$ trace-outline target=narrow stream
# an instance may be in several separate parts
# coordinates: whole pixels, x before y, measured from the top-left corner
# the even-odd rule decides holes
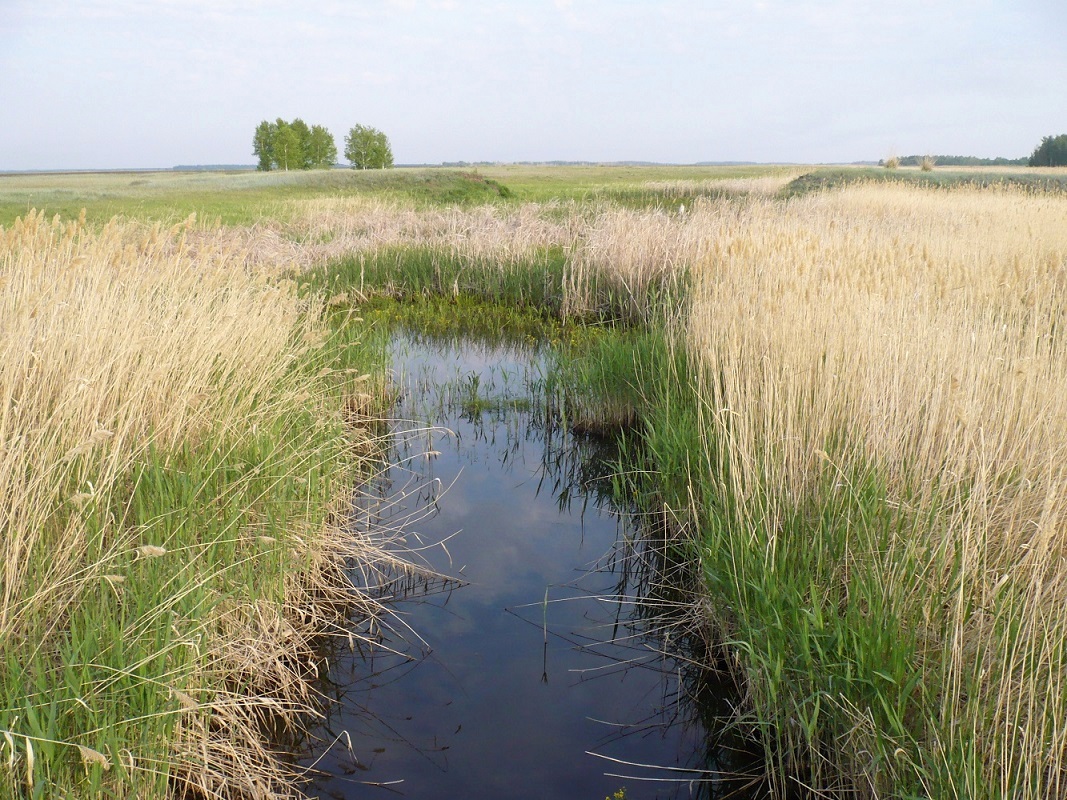
[[[653,629],[659,615],[642,581],[640,533],[610,502],[607,481],[612,445],[576,437],[545,421],[544,403],[537,390],[545,364],[540,352],[466,342],[442,343],[396,335],[391,359],[401,389],[389,468],[355,513],[355,524],[390,525],[403,530],[412,557],[448,579],[408,581],[401,599],[393,603],[382,645],[334,654],[326,684],[339,701],[314,737],[317,755],[303,760],[321,773],[308,792],[322,798],[519,798],[602,800],[625,788],[625,798],[734,797],[738,785],[710,779],[721,770],[740,770],[725,750],[712,750],[693,695],[695,685],[684,664],[661,655],[662,639]]]

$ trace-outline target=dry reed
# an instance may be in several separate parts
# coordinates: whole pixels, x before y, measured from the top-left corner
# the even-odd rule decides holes
[[[291,724],[318,705],[309,681],[314,669],[313,637],[341,629],[351,611],[375,614],[375,603],[353,591],[346,567],[358,561],[371,573],[380,554],[370,536],[333,527],[310,485],[282,529],[269,526],[258,510],[275,485],[307,483],[312,474],[346,492],[352,451],[340,432],[341,413],[316,380],[294,370],[323,341],[316,301],[299,298],[294,286],[248,266],[224,234],[213,239],[188,225],[169,230],[111,222],[100,231],[31,214],[0,234],[0,646],[17,656],[0,679],[1,788],[67,796],[101,789],[138,797],[166,788],[211,797],[283,797],[297,794],[288,768],[263,740],[264,722]],[[182,482],[183,471],[232,452],[255,453],[257,437],[273,432],[320,443],[288,458],[281,474],[260,480],[284,454],[269,440],[261,463],[207,468],[172,495],[193,497],[192,505],[172,505],[165,494],[148,498],[159,505],[142,524],[131,525],[141,482]],[[208,529],[206,522],[234,503],[243,528]],[[251,466],[249,474],[214,497],[204,487]],[[314,434],[299,427],[308,415],[322,421]],[[132,663],[115,662],[120,652],[138,653]],[[144,718],[128,717],[149,696]],[[63,754],[80,753],[84,771]],[[118,694],[122,683],[133,683],[133,695]]]
[[[47,222],[33,215],[4,232],[0,279],[0,442],[0,497],[4,497],[5,534],[0,541],[4,578],[0,609],[0,637],[18,636],[24,622],[46,612],[38,603],[64,595],[84,549],[76,517],[67,522],[72,527],[58,536],[47,576],[30,575],[28,571],[59,508],[81,494],[105,492],[150,442],[166,447],[203,436],[215,424],[245,418],[283,372],[289,333],[299,322],[301,308],[294,296],[276,303],[285,290],[254,276],[203,260],[193,263],[172,240],[175,233],[153,228],[145,233],[113,223],[96,236],[75,223]]]
[[[564,312],[580,314],[596,305],[599,285],[626,296],[638,317],[658,286],[691,285],[684,343],[697,367],[702,426],[691,448],[719,521],[704,506],[690,509],[699,522],[726,530],[725,554],[703,554],[736,590],[729,607],[708,607],[731,651],[754,720],[775,727],[785,769],[807,765],[807,779],[825,791],[884,797],[905,786],[932,796],[1042,798],[1067,791],[1067,625],[1061,612],[1067,590],[1064,544],[1067,357],[1062,344],[1067,282],[1067,198],[1001,189],[923,189],[892,184],[859,186],[779,203],[765,184],[732,188],[729,199],[696,198],[684,214],[571,204],[420,211],[360,199],[299,201],[292,222],[236,231],[147,231],[112,225],[98,236],[35,218],[7,232],[0,267],[0,485],[5,511],[0,638],[25,643],[42,614],[58,619],[93,576],[111,576],[123,553],[152,543],[116,526],[91,564],[81,517],[55,510],[82,507],[113,488],[149,440],[173,445],[264,417],[263,400],[276,396],[293,343],[318,337],[290,285],[263,279],[263,268],[311,266],[356,252],[411,246],[515,264],[545,247],[568,252]],[[288,603],[225,602],[183,637],[208,636],[209,668],[180,689],[179,771],[209,794],[240,787],[255,797],[283,790],[281,775],[259,771],[270,760],[244,734],[220,744],[220,727],[248,732],[266,706],[283,711],[307,706],[306,687],[279,652],[307,654],[292,634],[297,617],[330,626],[340,566],[352,553],[311,523],[286,545],[310,566],[287,590]],[[834,618],[901,641],[907,652],[885,643],[790,671],[788,663],[811,653],[760,651],[751,631],[790,626],[751,593],[776,585],[799,588],[800,620],[852,642]],[[303,688],[256,705],[218,687],[234,676]],[[882,694],[832,688],[845,667]],[[659,186],[664,197],[713,188]]]
[[[712,194],[747,196],[761,196],[766,197],[774,195],[796,178],[803,174],[800,170],[793,171],[785,170],[778,173],[746,178],[726,178],[695,180],[649,181],[638,185],[640,189],[661,194],[666,198],[678,198],[695,195]]]
[[[1062,795],[1067,786],[1065,663],[1067,579],[1063,528],[1067,505],[1067,358],[1063,344],[1067,275],[1067,199],[1012,191],[935,191],[895,186],[850,188],[780,205],[757,202],[708,224],[712,253],[699,265],[687,344],[703,363],[702,397],[708,463],[717,466],[711,480],[732,502],[734,535],[752,537],[772,570],[777,549],[789,547],[787,522],[808,511],[812,552],[822,547],[818,509],[842,509],[841,497],[898,532],[888,538],[866,515],[840,521],[847,531],[834,569],[841,585],[825,590],[847,605],[864,585],[879,587],[884,624],[905,638],[917,629],[920,643],[913,664],[926,696],[907,705],[913,741],[895,741],[888,757],[918,765],[934,796],[1039,798]],[[886,748],[868,709],[843,696],[828,697],[852,722],[835,742],[782,734],[816,762],[831,753],[836,767],[852,765],[853,790],[877,797],[887,786],[870,773],[871,754]],[[764,719],[780,718],[781,689],[751,661],[745,667],[752,701]],[[884,485],[884,497],[875,503],[862,497],[865,479]]]
[[[435,248],[469,258],[490,256],[506,261],[521,260],[534,251],[552,246],[573,244],[587,214],[575,205],[529,204],[513,207],[437,208],[418,210],[397,202],[360,198],[319,198],[294,202],[286,215],[291,221],[267,223],[248,228],[217,229],[193,231],[186,244],[194,254],[201,245],[213,250],[225,239],[228,249],[241,253],[246,263],[269,268],[282,265],[298,269],[306,269],[349,256],[389,248],[406,247]]]

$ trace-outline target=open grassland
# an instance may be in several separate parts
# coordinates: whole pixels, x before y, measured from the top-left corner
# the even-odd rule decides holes
[[[195,213],[200,223],[234,226],[286,222],[295,204],[314,198],[370,199],[423,209],[435,206],[470,206],[488,203],[609,200],[639,190],[631,202],[659,202],[655,193],[649,194],[647,184],[666,181],[694,183],[772,176],[797,177],[801,170],[761,166],[740,168],[690,167],[517,167],[500,166],[463,169],[431,168],[273,172],[248,171],[69,173],[33,173],[0,175],[0,225],[8,225],[31,210],[72,220],[85,208],[90,224],[99,226],[117,215],[137,220],[175,224]]]
[[[366,435],[343,423],[342,410],[359,408],[361,386],[345,369],[342,346],[320,323],[317,302],[223,248],[200,247],[192,259],[182,231],[113,223],[95,232],[76,222],[50,223],[32,215],[0,233],[0,742],[0,793],[7,797],[42,797],[289,796],[288,769],[263,745],[263,725],[289,724],[316,704],[308,679],[314,663],[313,636],[346,628],[350,610],[373,616],[374,604],[352,590],[345,565],[370,562],[374,548],[367,537],[338,527]]]
[[[1067,194],[1048,186],[863,181],[863,170],[798,194],[787,189],[796,170],[498,167],[473,176],[444,171],[391,175],[211,176],[209,188],[134,187],[86,202],[87,186],[52,186],[89,208],[87,225],[31,218],[5,229],[0,264],[0,491],[3,497],[1,632],[6,664],[0,683],[0,786],[14,794],[157,795],[189,783],[221,796],[291,791],[252,731],[270,714],[304,708],[308,636],[340,621],[341,564],[371,546],[324,524],[356,465],[345,413],[366,408],[369,382],[350,343],[366,332],[348,311],[388,297],[507,324],[477,303],[494,302],[621,332],[563,346],[585,400],[566,406],[571,423],[586,430],[637,422],[633,491],[680,534],[677,547],[705,586],[700,609],[719,667],[736,677],[741,700],[734,722],[763,742],[781,795],[802,785],[834,797],[1043,798],[1067,795],[1067,555],[1064,551],[1067,356],[1062,342],[1067,310]],[[212,203],[224,225],[101,224],[106,212],[178,221]],[[29,195],[7,177],[0,179],[0,208],[11,214]]]
[[[632,191],[648,196],[655,193],[658,188],[667,188],[666,199],[676,195],[695,184],[722,186],[722,182],[763,178],[791,180],[807,170],[793,166],[757,165],[729,166],[605,165],[569,165],[553,166],[531,165],[501,165],[478,167],[480,173],[506,186],[516,199],[535,202],[575,200],[584,202],[623,199]]]
[[[501,198],[501,188],[482,175],[457,170],[350,170],[274,172],[241,171],[92,173],[0,175],[0,224],[7,224],[31,210],[75,219],[84,208],[91,225],[99,226],[117,215],[135,220],[173,224],[194,215],[207,225],[248,225],[286,220],[291,201],[321,196],[389,199],[417,205],[487,203]]]

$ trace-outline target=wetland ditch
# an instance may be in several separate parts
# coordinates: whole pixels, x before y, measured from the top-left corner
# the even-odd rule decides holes
[[[721,719],[729,715],[732,689],[703,667],[702,642],[686,621],[685,591],[667,565],[662,531],[625,503],[616,438],[579,433],[562,422],[552,374],[554,356],[548,345],[491,343],[479,337],[431,337],[395,330],[388,352],[399,394],[384,471],[358,493],[350,524],[395,531],[425,575],[372,588],[389,603],[376,646],[337,647],[320,687],[331,700],[324,722],[296,746],[316,776],[308,793],[319,798],[412,797],[604,798],[761,797],[758,758],[722,731]]]
[[[320,797],[771,797],[1033,800],[1067,796],[1065,476],[1064,199],[1052,174],[820,170],[788,183],[790,168],[497,167],[485,174],[434,170],[149,177],[131,193],[128,176],[8,176],[0,201],[0,299],[7,309],[0,381],[3,590],[0,599],[0,797],[295,797],[308,787]],[[393,408],[384,357],[389,339],[403,402]],[[374,570],[409,568],[398,557],[422,562],[423,580]],[[320,728],[291,733],[328,708]],[[496,338],[456,340],[460,328]]]

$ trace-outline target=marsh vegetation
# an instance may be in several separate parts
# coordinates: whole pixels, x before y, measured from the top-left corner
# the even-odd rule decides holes
[[[1063,347],[1067,201],[1058,176],[990,181],[900,169],[792,184],[798,171],[497,169],[476,174],[399,172],[380,187],[327,173],[272,185],[243,174],[201,190],[146,186],[116,197],[3,178],[0,199],[8,214],[0,257],[0,446],[4,583],[0,622],[7,664],[0,680],[4,788],[14,795],[180,793],[182,785],[215,797],[291,791],[252,731],[263,714],[308,709],[297,678],[306,668],[304,636],[376,609],[339,585],[358,539],[327,523],[360,467],[359,422],[377,409],[384,368],[374,332],[392,303],[422,306],[436,316],[523,317],[523,336],[555,342],[574,390],[560,408],[576,429],[625,428],[627,491],[638,509],[662,519],[674,552],[702,582],[698,611],[710,665],[736,683],[739,700],[727,722],[761,743],[774,795],[808,787],[822,796],[1028,798],[1062,796],[1067,778],[1067,727],[1064,514],[1067,356]],[[178,221],[203,207],[211,221],[170,230],[144,218]],[[69,215],[56,223],[24,211],[30,203]],[[115,210],[131,218],[104,225]]]
[[[379,647],[339,646],[331,652],[322,690],[331,696],[322,724],[313,727],[297,749],[318,774],[310,790],[322,797],[375,797],[387,787],[412,797],[518,796],[605,797],[627,781],[687,776],[699,798],[719,797],[752,781],[759,750],[738,751],[703,726],[731,697],[700,664],[703,654],[698,617],[682,599],[695,590],[694,577],[671,563],[655,519],[636,516],[616,474],[619,455],[612,437],[590,436],[561,425],[552,345],[464,324],[465,333],[427,335],[409,327],[412,316],[390,340],[389,358],[399,398],[381,473],[371,477],[351,518],[354,526],[402,533],[425,575],[380,588],[395,600],[379,621],[383,634]],[[691,796],[668,781],[657,787],[656,797]]]

